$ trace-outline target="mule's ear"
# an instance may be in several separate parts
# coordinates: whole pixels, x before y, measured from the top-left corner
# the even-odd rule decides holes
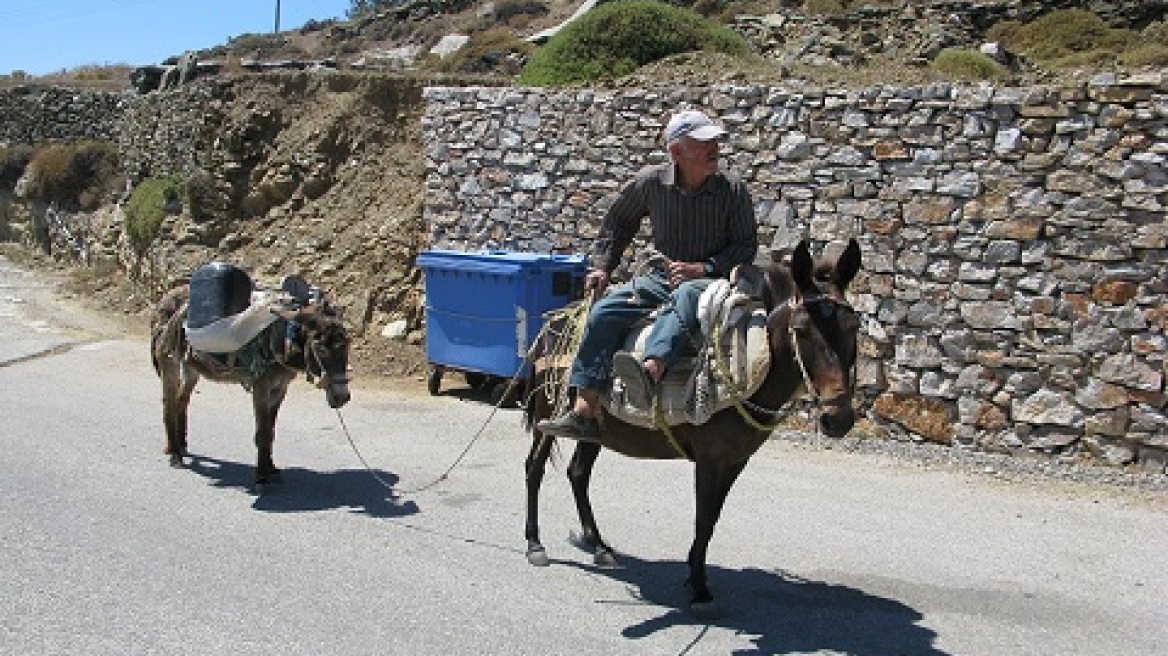
[[[791,272],[797,288],[802,293],[815,288],[813,277],[813,259],[810,253],[809,245],[807,241],[803,240],[798,245],[792,255],[791,266]]]
[[[852,238],[846,248],[837,261],[833,275],[834,281],[840,290],[844,289],[848,286],[860,269],[861,263],[861,252],[860,247],[856,239]]]

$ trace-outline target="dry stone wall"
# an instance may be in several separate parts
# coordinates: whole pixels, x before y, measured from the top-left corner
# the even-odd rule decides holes
[[[641,167],[664,159],[659,133],[668,114],[683,103],[706,108],[732,129],[724,159],[753,189],[767,257],[782,259],[802,237],[829,248],[854,235],[864,247],[865,265],[851,297],[864,319],[859,377],[866,409],[877,425],[900,437],[989,450],[1084,454],[1164,472],[1168,444],[1166,378],[1168,263],[1168,82],[1163,74],[1118,80],[1105,75],[1071,88],[1010,88],[950,86],[845,91],[756,87],[547,91],[517,88],[428,87],[424,93],[425,212],[433,247],[586,253],[618,186]],[[232,98],[230,83],[185,86],[183,91],[135,96],[34,88],[0,89],[0,144],[93,138],[118,141],[130,176],[205,169],[247,191],[248,153],[268,139],[262,112],[228,136],[219,128]]]
[[[423,128],[427,150],[426,213],[434,247],[587,253],[618,186],[642,166],[663,160],[660,132],[669,113],[684,104],[705,108],[730,128],[724,163],[747,180],[753,191],[767,257],[782,258],[804,236],[827,248],[855,236],[864,248],[864,272],[851,294],[864,319],[859,380],[871,418],[900,436],[986,450],[1088,455],[1163,472],[1168,446],[1165,387],[1168,273],[1168,78],[1151,75],[1120,80],[1105,75],[1073,88],[1006,88],[940,85],[921,88],[842,91],[741,86],[668,90],[556,91],[530,89],[429,88]]]
[[[29,85],[0,89],[0,143],[38,143],[55,140],[70,141],[89,138],[115,142],[120,131],[122,110],[134,97],[129,94],[73,90],[55,87]]]

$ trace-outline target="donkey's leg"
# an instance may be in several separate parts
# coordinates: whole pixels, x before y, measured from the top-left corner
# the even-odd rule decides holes
[[[686,584],[691,594],[691,607],[696,611],[713,610],[713,597],[708,587],[706,573],[706,563],[708,546],[730,489],[746,465],[746,461],[735,463],[714,463],[699,461],[695,468],[696,516],[695,537],[688,556],[690,574]]]
[[[164,453],[170,456],[169,461],[172,467],[183,467],[183,457],[187,455],[188,413],[189,405],[194,388],[199,378],[198,373],[183,366],[174,358],[169,357],[160,361],[159,373],[163,389],[163,418],[167,441]]]
[[[601,451],[600,444],[579,441],[568,467],[568,476],[574,496],[583,531],[579,541],[585,546],[592,549],[594,554],[594,563],[602,566],[613,567],[618,565],[614,550],[604,542],[597,527],[588,492],[593,466]]]
[[[533,443],[526,461],[525,474],[527,498],[525,534],[527,542],[527,559],[532,565],[545,566],[550,564],[546,551],[540,540],[538,514],[539,494],[548,459],[555,440],[544,435],[537,429],[532,428]]]
[[[260,486],[279,480],[279,472],[272,459],[272,451],[275,434],[275,425],[280,407],[286,395],[290,378],[283,375],[274,375],[270,372],[257,380],[252,392],[255,423],[255,443],[257,450],[257,460],[255,476],[255,483]]]

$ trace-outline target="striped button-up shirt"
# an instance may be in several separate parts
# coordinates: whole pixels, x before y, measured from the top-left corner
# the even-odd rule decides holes
[[[735,175],[718,170],[695,192],[689,192],[678,183],[675,165],[671,162],[645,168],[623,189],[605,217],[596,247],[597,262],[610,275],[621,262],[624,252],[635,237],[645,216],[650,218],[654,249],[674,261],[713,263],[716,275],[726,275],[736,265],[753,261],[758,247],[758,229],[752,198],[746,184]]]

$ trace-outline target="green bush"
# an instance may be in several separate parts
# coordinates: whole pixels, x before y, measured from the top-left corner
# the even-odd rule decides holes
[[[949,77],[967,80],[984,80],[1001,79],[1008,76],[1008,71],[1001,65],[991,58],[977,51],[965,49],[946,49],[939,54],[932,63],[932,67],[937,71]]]
[[[53,144],[36,150],[28,164],[28,185],[25,190],[25,196],[31,199],[55,204],[69,210],[93,210],[120,187],[122,178],[119,169],[119,154],[116,146],[107,142],[89,140],[70,144]]]
[[[224,207],[223,198],[216,186],[214,177],[207,171],[200,169],[187,178],[183,187],[183,195],[188,205],[191,217],[197,221],[206,221]]]
[[[1085,10],[1071,9],[1050,12],[1029,23],[1019,23],[1015,21],[1004,21],[991,28],[986,35],[988,40],[1004,42],[1009,49],[1023,54],[1040,63],[1053,66],[1064,66],[1113,60],[1126,50],[1139,45],[1139,36],[1131,30],[1110,28],[1102,19]]]
[[[181,205],[183,194],[183,184],[177,176],[160,176],[145,179],[134,188],[124,209],[124,230],[132,246],[141,254],[158,236],[163,221],[176,205]]]
[[[750,48],[741,37],[725,26],[703,18],[692,11],[675,7],[653,0],[627,0],[598,6],[566,27],[533,55],[517,79],[518,84],[536,86],[568,84],[623,76],[644,65],[674,54],[696,51],[714,51],[734,55],[747,55]]]

